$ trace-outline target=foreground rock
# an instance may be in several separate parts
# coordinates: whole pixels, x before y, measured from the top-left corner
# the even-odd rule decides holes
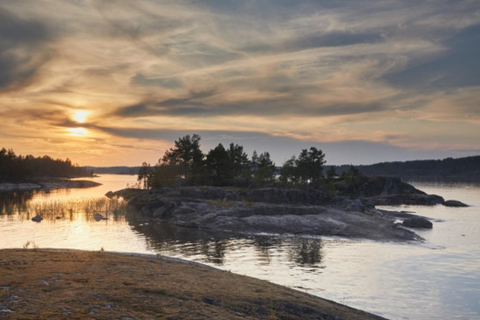
[[[103,252],[95,252],[47,250],[0,250],[0,318],[5,319],[183,319],[272,319],[311,320],[315,319],[336,320],[370,320],[384,318],[264,281],[217,270],[209,267],[170,258],[146,257],[122,255]]]
[[[402,224],[407,227],[412,228],[421,228],[432,229],[433,227],[433,225],[431,221],[422,217],[416,217],[412,218],[409,218],[404,220]]]
[[[327,193],[320,190],[305,191],[294,189],[281,189],[269,188],[244,191],[236,190],[229,190],[213,187],[183,187],[174,189],[165,188],[158,190],[141,192],[129,200],[129,207],[137,212],[145,219],[167,222],[177,226],[249,234],[267,233],[284,234],[336,236],[377,240],[400,241],[421,239],[418,235],[395,224],[394,219],[371,206],[364,205],[359,199],[352,200],[342,197],[333,197]]]
[[[86,180],[76,180],[54,179],[49,179],[31,183],[0,183],[0,192],[21,191],[46,190],[62,189],[75,188],[87,188],[99,186],[102,184],[97,182]]]

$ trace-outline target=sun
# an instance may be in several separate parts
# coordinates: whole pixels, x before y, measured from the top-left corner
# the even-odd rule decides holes
[[[83,110],[76,110],[73,115],[73,119],[78,123],[84,123],[86,121],[88,114],[88,112]]]

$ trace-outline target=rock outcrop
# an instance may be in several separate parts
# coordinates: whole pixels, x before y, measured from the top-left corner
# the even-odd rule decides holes
[[[413,218],[409,218],[404,220],[402,224],[407,227],[412,228],[421,228],[432,229],[433,225],[431,221],[422,217],[415,217]]]
[[[429,195],[409,184],[404,182],[400,178],[390,177],[370,177],[364,178],[363,182],[356,186],[347,185],[344,181],[334,184],[340,194],[347,196],[354,195],[362,200],[363,203],[371,205],[428,205],[426,206],[441,204],[445,202],[442,197],[435,195]]]
[[[448,200],[443,203],[443,204],[448,207],[469,207],[468,205],[459,201],[455,200]]]
[[[401,205],[420,205],[431,206],[440,204],[444,204],[444,200],[441,196],[435,195],[430,195],[423,193],[418,193],[416,194],[408,194],[380,195],[367,198],[362,198],[366,203],[370,203],[374,205],[394,206]]]
[[[281,189],[269,188],[244,191],[236,190],[229,190],[213,187],[182,187],[173,189],[167,188],[143,192],[130,199],[129,206],[144,218],[167,222],[177,226],[241,233],[265,233],[337,236],[378,240],[402,241],[422,239],[414,233],[395,225],[392,218],[386,216],[372,207],[365,205],[359,199],[353,200],[342,197],[334,197],[320,190],[305,191],[294,189]]]

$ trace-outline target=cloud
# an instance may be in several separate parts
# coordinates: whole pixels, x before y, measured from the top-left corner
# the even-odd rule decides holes
[[[12,90],[16,90],[31,83],[38,74],[41,67],[51,58],[53,54],[46,46],[54,37],[44,23],[33,19],[24,19],[20,18],[13,13],[0,8],[0,91]]]
[[[476,86],[480,86],[480,65],[477,60],[480,55],[480,24],[460,30],[442,42],[446,49],[445,51],[427,60],[414,60],[409,63],[400,71],[387,75],[386,79],[395,85],[399,85],[405,87],[424,88],[430,91],[434,90],[447,89],[458,87]]]
[[[378,102],[364,103],[322,103],[306,105],[298,105],[298,103],[303,103],[292,99],[282,99],[277,99],[256,101],[239,101],[235,103],[222,103],[211,105],[190,99],[174,99],[156,103],[142,103],[120,108],[112,113],[116,116],[127,118],[132,118],[167,115],[169,116],[190,117],[235,116],[237,115],[260,116],[267,116],[278,117],[288,115],[294,115],[300,117],[323,116],[355,115],[367,113],[380,112],[385,111],[385,106]]]
[[[173,141],[187,134],[198,133],[202,138],[202,149],[207,152],[219,143],[226,145],[233,142],[244,145],[246,152],[250,154],[255,150],[259,152],[269,151],[277,165],[280,165],[294,154],[298,154],[302,149],[314,146],[321,149],[326,153],[326,157],[329,164],[371,164],[380,161],[402,161],[418,159],[432,159],[450,157],[448,156],[459,157],[480,154],[480,149],[476,148],[464,149],[432,149],[412,148],[397,146],[387,142],[376,142],[360,140],[351,140],[335,142],[324,142],[312,140],[299,140],[294,138],[253,131],[199,130],[192,131],[188,130],[122,128],[100,127],[98,129],[120,138],[150,139],[158,141],[165,141],[167,147],[163,150],[159,149],[158,158],[168,146],[173,145]],[[400,138],[397,136],[389,138]]]
[[[143,75],[143,74],[139,73],[130,79],[133,84],[144,86],[158,86],[169,89],[177,89],[182,87],[182,82],[174,78],[148,78]]]
[[[140,143],[142,152],[154,152],[156,139],[164,143],[181,129],[198,130],[211,137],[236,135],[259,147],[277,141],[279,153],[283,142],[290,153],[305,141],[328,143],[357,140],[374,143],[378,148],[366,148],[380,159],[388,158],[388,151],[401,158],[401,151],[413,148],[462,149],[473,150],[478,143],[473,125],[479,123],[478,105],[480,81],[477,59],[480,49],[480,2],[468,0],[425,0],[415,1],[347,0],[343,1],[289,0],[242,1],[227,0],[171,1],[127,0],[111,1],[89,0],[40,2],[39,1],[3,1],[0,7],[0,118],[6,125],[0,129],[0,135],[4,136],[7,130],[25,138],[35,136],[35,129],[54,141],[67,137],[66,129],[80,126],[71,119],[72,110],[81,109],[89,112],[89,120],[82,125],[90,134],[70,142],[88,150],[87,139],[115,139],[90,153],[98,154],[118,148],[119,154]]]

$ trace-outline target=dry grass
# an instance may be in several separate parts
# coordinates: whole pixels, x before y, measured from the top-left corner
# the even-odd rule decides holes
[[[5,213],[10,214],[18,214],[23,219],[29,220],[36,215],[39,214],[46,220],[54,220],[58,217],[69,220],[82,219],[89,221],[93,219],[94,214],[98,212],[105,215],[117,217],[126,215],[128,212],[127,206],[128,202],[121,198],[116,198],[110,199],[103,197],[102,198],[82,199],[54,200],[44,201],[24,204],[15,206],[16,205],[6,206],[5,209]]]
[[[381,318],[328,301],[263,281],[230,273],[190,264],[166,261],[160,258],[152,258],[121,256],[105,252],[95,252],[39,250],[0,250],[0,318],[11,319],[201,319],[366,319],[381,319]]]

